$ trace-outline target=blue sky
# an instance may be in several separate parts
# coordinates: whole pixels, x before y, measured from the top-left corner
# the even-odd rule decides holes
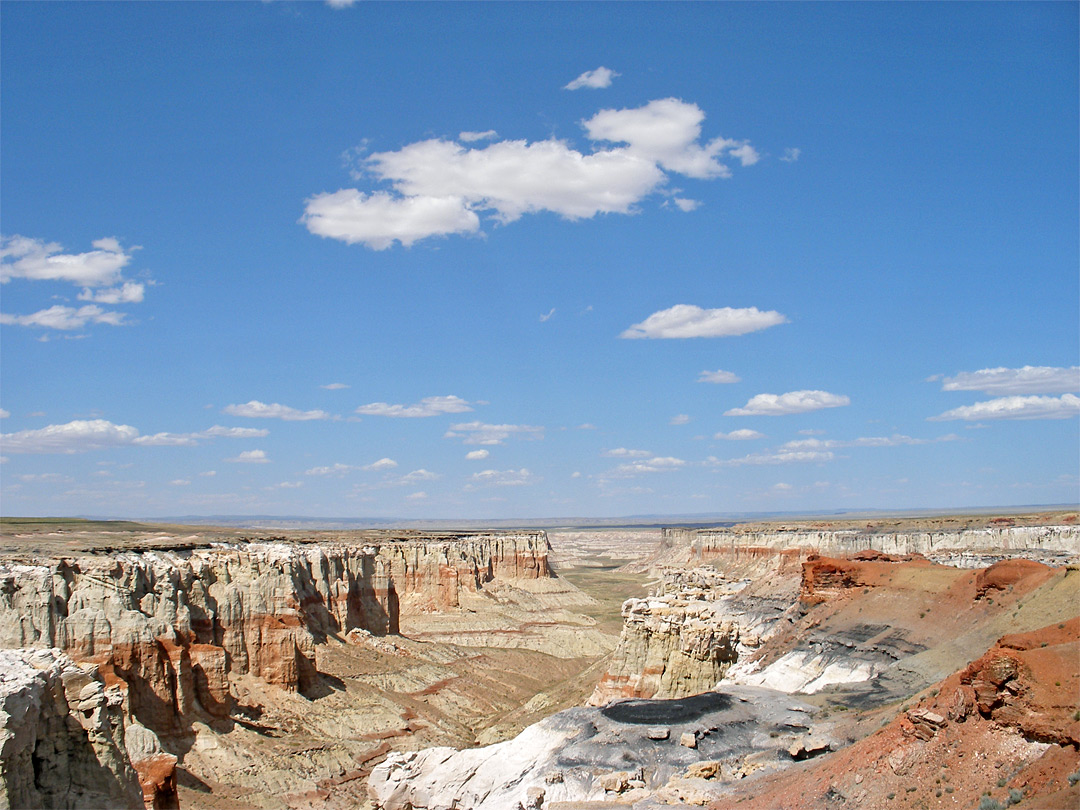
[[[2,3],[0,397],[4,515],[115,515],[262,514],[481,518],[1038,504],[1079,500],[1080,291],[1078,287],[1078,5],[1067,3],[801,4]]]

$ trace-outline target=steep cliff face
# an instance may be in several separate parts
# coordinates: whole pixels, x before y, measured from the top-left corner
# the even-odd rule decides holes
[[[760,552],[817,553],[844,557],[871,550],[894,555],[921,554],[938,562],[954,564],[978,559],[978,565],[986,565],[985,557],[1029,556],[1064,559],[1080,555],[1080,527],[1073,525],[1055,526],[996,526],[973,529],[881,532],[850,529],[815,529],[799,527],[764,530],[735,527],[724,529],[664,529],[662,541],[666,556],[677,558],[682,555],[687,561],[737,560]]]
[[[452,609],[463,592],[480,592],[490,582],[551,577],[547,564],[547,540],[541,532],[363,544],[336,543],[315,545],[275,543],[214,546],[172,553],[160,551],[59,559],[39,565],[0,566],[0,647],[59,647],[77,660],[96,664],[107,684],[125,688],[130,711],[142,724],[156,731],[175,731],[194,717],[226,716],[233,707],[229,675],[251,674],[290,691],[304,691],[315,683],[315,645],[329,634],[343,635],[357,628],[379,635],[397,632],[402,613]]]
[[[623,606],[624,625],[618,645],[590,700],[589,705],[603,705],[618,698],[678,698],[711,690],[734,663],[758,647],[776,623],[795,602],[790,587],[770,596],[757,595],[745,580],[732,581],[710,566],[687,570],[666,570],[654,595],[643,599],[629,599]]]
[[[106,690],[101,680],[56,650],[0,650],[0,808],[143,808],[145,792],[140,788],[141,774],[133,766],[126,747],[122,697],[116,690]],[[162,777],[163,789],[175,767],[176,758],[165,755],[157,765]],[[169,807],[163,790],[147,790],[147,807]]]

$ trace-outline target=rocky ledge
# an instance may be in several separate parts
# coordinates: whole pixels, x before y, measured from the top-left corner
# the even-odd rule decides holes
[[[463,596],[508,582],[549,578],[547,539],[542,533],[508,533],[365,543],[268,543],[224,544],[174,551],[161,550],[55,559],[36,565],[0,564],[0,648],[59,648],[76,660],[96,665],[106,685],[124,690],[127,710],[143,725],[161,734],[179,731],[194,718],[225,717],[235,706],[229,676],[249,674],[287,690],[302,692],[316,684],[315,645],[330,635],[343,638],[355,628],[380,636],[397,632],[402,615],[454,610]]]

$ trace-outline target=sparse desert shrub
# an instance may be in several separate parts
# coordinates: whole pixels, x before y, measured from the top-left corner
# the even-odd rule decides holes
[[[1019,804],[1022,800],[1024,796],[1023,791],[1019,789],[1014,788],[1009,790],[1009,804]]]
[[[980,801],[978,806],[978,810],[1005,810],[999,802],[988,795],[984,795]]]
[[[954,788],[951,786],[947,786],[945,789],[946,794],[950,794],[954,792]]]
[[[1002,777],[997,780],[997,787],[1002,788],[1006,786],[1007,780],[1005,777]]]
[[[895,798],[895,793],[891,792],[887,794],[887,799],[891,800]]]
[[[1080,771],[1067,775],[1067,779],[1070,785],[1076,785],[1080,780]]]

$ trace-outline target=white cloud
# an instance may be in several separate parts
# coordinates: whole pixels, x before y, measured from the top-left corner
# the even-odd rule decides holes
[[[673,471],[686,465],[686,461],[673,457],[660,457],[654,456],[649,458],[622,464],[606,475],[610,477],[627,477],[641,474]]]
[[[269,487],[266,487],[267,490],[288,489],[297,489],[302,488],[304,484],[302,481],[292,482],[285,481]]]
[[[184,479],[177,479],[170,481],[170,486],[186,486],[190,485],[191,481]]]
[[[603,110],[582,123],[590,140],[626,143],[582,153],[561,140],[501,140],[473,148],[451,140],[431,139],[409,144],[396,151],[371,154],[362,160],[363,173],[391,185],[392,191],[379,190],[367,193],[355,188],[317,194],[307,199],[301,221],[312,233],[382,250],[397,241],[406,246],[429,236],[476,233],[480,228],[480,213],[487,213],[499,223],[511,223],[525,214],[549,211],[568,219],[590,218],[603,213],[636,213],[636,204],[667,182],[666,170],[700,178],[727,177],[731,171],[721,159],[737,159],[744,167],[756,161],[757,153],[745,142],[719,138],[704,144],[698,143],[704,114],[697,106],[675,99],[662,99],[637,109]]]
[[[266,429],[230,427],[225,427],[217,425],[196,434],[190,434],[195,438],[212,438],[216,437],[235,438],[259,438],[267,436],[270,432]]]
[[[809,439],[789,441],[782,446],[784,450],[811,450],[856,447],[881,447],[914,446],[945,442],[957,441],[961,438],[955,434],[949,434],[929,439],[921,439],[899,434],[886,437],[862,437],[851,440],[823,440],[813,438]]]
[[[799,158],[801,154],[801,149],[789,147],[785,149],[783,154],[780,158],[781,161],[788,162],[796,162]]]
[[[411,405],[390,404],[383,402],[376,402],[358,407],[355,412],[359,414],[404,418],[422,418],[438,416],[442,414],[467,412],[473,410],[468,402],[454,395],[423,398],[420,403]]]
[[[777,465],[793,463],[809,463],[831,461],[835,455],[830,451],[782,451],[774,453],[762,453],[750,454],[741,458],[722,460],[712,457],[706,462],[708,466],[727,467],[750,465]]]
[[[820,435],[824,435],[826,431],[818,429],[802,429],[797,432],[801,435],[814,436]]]
[[[439,479],[441,476],[425,469],[418,469],[400,477],[392,482],[396,485],[410,485],[422,481],[430,481]]]
[[[143,283],[127,281],[118,287],[94,291],[86,288],[77,296],[78,300],[87,301],[112,305],[126,303],[138,303],[144,300],[145,287]]]
[[[714,371],[702,371],[699,376],[697,382],[720,384],[731,384],[740,382],[742,379],[732,372],[723,370],[718,370]]]
[[[343,383],[329,383],[331,384],[321,385],[320,388],[327,390],[338,390],[347,389],[351,386]]]
[[[410,494],[405,497],[409,500],[414,500],[414,501],[426,499],[428,496],[426,492],[422,491],[418,491]]]
[[[573,479],[577,479],[582,477],[582,475],[580,471],[576,471],[572,473],[570,477]]]
[[[224,459],[226,462],[235,463],[269,463],[270,460],[263,450],[242,451],[238,456]]]
[[[773,489],[777,491],[788,491],[792,490],[792,485],[784,482],[779,482],[773,485]]]
[[[738,429],[727,433],[721,432],[714,434],[713,438],[720,440],[750,440],[764,438],[764,434],[758,432],[750,429]]]
[[[540,315],[540,322],[545,322],[549,320],[555,313],[555,308],[553,308],[546,314]]]
[[[488,458],[490,454],[488,450],[484,449],[472,450],[466,454],[466,460],[482,460]]]
[[[380,471],[392,469],[398,466],[397,462],[390,458],[385,457],[363,467],[364,470],[369,471]]]
[[[1067,418],[1080,414],[1080,397],[1072,394],[1065,394],[1059,397],[1043,396],[1011,396],[999,398],[953,409],[934,417],[930,417],[929,421],[965,420],[970,421],[1011,419],[1020,420],[1045,419],[1060,419]]]
[[[670,419],[669,424],[672,425],[683,425],[689,423],[691,420],[690,416],[686,414],[678,414]]]
[[[672,201],[682,212],[690,212],[695,210],[700,207],[701,203],[697,200],[678,197],[673,197]]]
[[[312,468],[305,471],[305,475],[314,476],[342,476],[355,469],[355,466],[338,463],[328,466],[321,466]]]
[[[0,312],[0,324],[48,328],[60,330],[69,330],[80,329],[91,323],[98,323],[116,326],[122,325],[126,313],[104,310],[93,303],[77,308],[61,305],[56,305],[29,315],[13,315]]]
[[[595,430],[598,428],[594,424],[590,423],[582,423],[584,424],[578,425],[576,429],[583,430]]]
[[[235,416],[250,418],[275,418],[287,421],[301,421],[330,419],[331,415],[325,411],[319,410],[302,411],[276,403],[268,404],[253,400],[245,404],[230,404],[224,408],[222,412]]]
[[[114,238],[104,238],[92,242],[94,250],[79,254],[61,254],[62,246],[56,243],[46,243],[36,239],[14,235],[0,239],[0,283],[6,283],[12,279],[66,281],[83,287],[98,287],[114,285],[120,283],[122,270],[130,261],[131,257]]]
[[[583,88],[598,89],[606,88],[610,86],[613,78],[621,74],[602,66],[594,70],[584,72],[566,85],[563,89],[570,90],[575,90]]]
[[[650,451],[631,449],[620,447],[604,451],[600,454],[605,457],[622,458],[642,458],[649,457],[653,455]]]
[[[779,395],[764,393],[752,397],[744,407],[732,409],[725,412],[726,416],[775,415],[783,415],[808,412],[826,408],[846,406],[850,404],[849,397],[818,390],[800,390]]]
[[[320,193],[309,198],[301,221],[311,233],[353,244],[362,243],[375,250],[390,248],[395,240],[408,247],[418,240],[434,235],[465,234],[478,232],[480,224],[478,214],[468,209],[460,196],[411,196],[400,198],[383,191],[376,191],[368,196],[356,189],[342,189],[333,193]]]
[[[485,140],[494,140],[497,136],[497,132],[492,129],[482,131],[464,131],[459,133],[458,139],[464,142],[475,142]]]
[[[44,428],[0,435],[0,445],[7,453],[61,453],[70,454],[132,444],[139,435],[138,429],[128,425],[117,425],[105,420],[77,420],[61,425],[50,425]]]
[[[533,484],[538,480],[526,467],[519,470],[511,470],[500,471],[491,469],[476,473],[471,476],[471,480],[478,484],[488,486],[521,486]]]
[[[652,101],[640,108],[602,110],[582,124],[591,140],[627,144],[627,153],[683,175],[702,179],[731,176],[730,169],[720,161],[726,150],[741,150],[736,156],[745,166],[757,161],[754,149],[744,150],[747,142],[717,138],[703,145],[698,142],[705,114],[697,105],[673,98]]]
[[[499,445],[512,435],[528,440],[538,440],[544,438],[544,426],[501,424],[488,424],[474,421],[469,423],[452,424],[449,430],[444,434],[444,438],[456,438],[463,437],[463,443],[469,445]]]
[[[11,416],[10,412],[5,409],[1,408],[0,409],[0,418],[8,418]]]
[[[199,473],[199,476],[204,477],[214,477],[218,473],[214,470],[209,470],[211,471],[207,471]]]
[[[1028,365],[1020,368],[1009,368],[1001,367],[984,369],[973,372],[960,372],[956,376],[943,378],[942,391],[978,391],[993,395],[1051,394],[1080,392],[1080,366],[1066,368],[1056,367],[1036,367]]]
[[[663,339],[736,336],[764,329],[787,322],[787,317],[775,311],[760,311],[756,307],[703,309],[694,305],[681,304],[656,312],[640,323],[632,325],[619,336],[626,339],[646,338]]]
[[[347,8],[355,4],[359,0],[326,0],[326,4],[332,8],[337,9],[342,9]]]

